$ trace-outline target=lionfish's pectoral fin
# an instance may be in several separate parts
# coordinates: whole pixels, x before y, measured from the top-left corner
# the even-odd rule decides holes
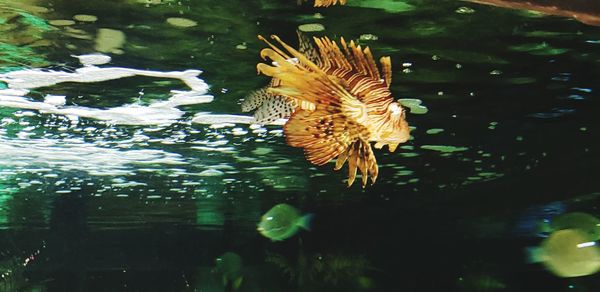
[[[263,63],[257,64],[257,69],[259,73],[278,79],[280,83],[278,87],[270,87],[269,92],[279,95],[283,95],[301,101],[328,106],[340,107],[343,104],[355,104],[357,108],[360,102],[346,90],[343,84],[338,83],[336,79],[326,74],[320,67],[296,50],[288,45],[276,36],[272,36],[290,55],[284,52],[268,41],[261,36],[259,38],[267,43],[270,47],[262,50],[260,55],[264,59],[268,58],[277,63],[277,67]],[[294,64],[284,61],[293,57],[298,59],[299,64]]]
[[[321,108],[314,111],[298,110],[293,114],[284,127],[287,142],[290,146],[303,148],[307,159],[312,163],[316,165],[322,165],[330,161],[345,151],[348,146],[354,140],[361,134],[358,129],[346,126],[346,118],[340,113],[333,113],[325,111]]]

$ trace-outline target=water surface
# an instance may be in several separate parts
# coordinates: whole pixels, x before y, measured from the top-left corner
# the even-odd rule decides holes
[[[569,19],[456,1],[355,1],[326,9],[298,6],[294,0],[212,1],[199,0],[143,1],[6,0],[0,3],[0,73],[36,68],[73,72],[82,66],[74,56],[101,52],[113,59],[99,68],[119,67],[164,72],[198,69],[214,101],[173,106],[172,117],[139,124],[127,119],[106,119],[5,104],[0,107],[0,271],[6,271],[0,287],[7,291],[226,291],[213,271],[215,257],[230,250],[242,256],[244,279],[239,291],[593,291],[600,285],[598,275],[564,280],[552,275],[541,266],[526,263],[524,249],[542,241],[536,227],[539,221],[570,210],[598,214],[599,121],[600,29]],[[275,34],[294,44],[297,26],[318,22],[326,29],[313,34],[354,39],[370,47],[376,56],[392,56],[394,80],[391,90],[396,98],[421,100],[428,110],[427,114],[408,114],[413,138],[395,153],[375,152],[381,168],[377,183],[364,189],[345,186],[346,171],[333,172],[333,164],[315,168],[306,161],[301,150],[287,146],[280,125],[260,126],[201,117],[220,115],[241,115],[238,101],[251,91],[267,84],[269,80],[255,73],[259,50],[265,46],[255,36]],[[179,79],[136,76],[93,83],[68,82],[33,89],[24,96],[28,102],[43,103],[46,95],[64,96],[64,106],[93,111],[135,106],[144,108],[170,99],[172,90],[187,91],[191,88]],[[255,230],[260,216],[274,205],[285,202],[314,215],[313,229],[283,242],[270,242]]]

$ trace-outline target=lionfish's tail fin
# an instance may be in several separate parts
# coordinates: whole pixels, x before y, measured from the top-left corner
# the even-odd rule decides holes
[[[241,103],[241,108],[242,112],[248,112],[258,108],[259,107],[264,103],[266,99],[268,99],[271,94],[269,94],[267,90],[268,86],[263,88],[253,91],[245,97]]]
[[[269,95],[264,101],[260,107],[258,107],[254,113],[254,117],[257,123],[262,124],[269,124],[279,119],[288,118],[294,111],[296,107],[296,103],[292,100],[288,98],[281,96],[273,95]]]
[[[338,156],[335,167],[335,171],[342,168],[346,161],[348,161],[348,187],[352,185],[356,177],[357,169],[361,172],[361,180],[363,189],[366,185],[370,175],[371,179],[371,184],[374,184],[378,175],[378,165],[370,144],[366,141],[360,139],[352,143],[346,150]]]

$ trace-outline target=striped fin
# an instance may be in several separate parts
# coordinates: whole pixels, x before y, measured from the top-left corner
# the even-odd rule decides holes
[[[341,69],[341,71],[336,72],[336,76],[346,75],[345,74],[351,71],[355,73],[369,77],[375,80],[379,80],[382,79],[370,49],[367,47],[363,49],[352,41],[347,44],[343,37],[340,40],[340,44],[343,49],[343,52],[335,42],[324,36],[324,38],[315,38],[315,43],[319,50],[323,64],[323,69],[327,72],[330,68]]]
[[[336,161],[335,170],[340,170],[347,161],[348,163],[348,186],[352,185],[356,177],[357,169],[361,172],[361,181],[363,189],[366,186],[369,176],[371,177],[371,184],[374,184],[378,175],[378,165],[370,144],[364,140],[357,140],[350,145],[344,152],[340,154]]]
[[[380,58],[380,62],[382,66],[383,76],[387,86],[389,88],[391,84],[392,80],[392,70],[391,59],[389,56],[385,57]]]
[[[266,90],[270,87],[277,87],[281,84],[277,78],[272,78],[269,86],[251,92],[241,103],[241,108],[243,112],[247,112],[255,110],[254,117],[258,124],[267,124],[281,118],[288,118],[297,107],[307,110],[314,110],[314,104],[304,101],[299,101],[284,97],[271,94]],[[310,40],[305,34],[298,30],[297,33],[299,41],[299,50],[302,54],[307,55],[310,60],[320,65],[320,57],[317,50]]]
[[[314,111],[299,110],[294,113],[284,127],[287,143],[291,146],[304,148],[306,158],[312,163],[316,165],[323,165],[330,161],[342,153],[356,140],[360,137],[368,136],[368,130],[360,125],[354,123],[340,112],[332,112],[322,109],[318,109]]]
[[[332,41],[326,37],[320,39],[315,38],[315,42],[321,54],[325,68],[331,67],[344,69],[344,71],[353,71],[356,73],[370,77],[376,80],[381,80],[382,78],[369,47],[363,49],[352,41],[348,43],[341,37],[340,44],[344,51],[339,48],[335,41]],[[381,58],[380,61],[384,75],[383,79],[389,84],[391,84],[391,58],[387,56]]]
[[[319,53],[317,49],[313,44],[310,38],[304,34],[304,33],[299,30],[295,31],[297,32],[299,43],[299,47],[298,51],[302,54],[306,56],[307,58],[318,66],[320,67],[322,63],[320,57]]]
[[[360,115],[360,109],[365,106],[348,92],[343,85],[336,81],[340,78],[333,78],[329,76],[315,64],[309,60],[302,54],[282,41],[276,36],[271,36],[292,55],[292,57],[297,58],[301,66],[298,66],[286,61],[286,55],[280,52],[282,51],[261,36],[259,38],[267,43],[271,48],[261,50],[261,57],[270,59],[280,65],[274,66],[263,63],[258,63],[257,68],[258,72],[268,76],[276,78],[280,80],[281,84],[277,87],[268,89],[270,93],[286,96],[315,104],[318,108],[319,104],[323,106],[330,106],[341,107],[343,103],[347,109],[351,109],[357,111]]]
[[[380,111],[384,110],[393,101],[389,87],[391,83],[391,61],[390,57],[383,57],[379,60],[382,66],[383,78],[374,60],[372,53],[368,47],[363,49],[352,41],[347,44],[342,37],[340,41],[342,49],[333,41],[326,37],[319,39],[315,37],[315,43],[319,50],[323,64],[322,68],[327,74],[335,76],[343,81],[350,93],[364,103],[370,108]]]

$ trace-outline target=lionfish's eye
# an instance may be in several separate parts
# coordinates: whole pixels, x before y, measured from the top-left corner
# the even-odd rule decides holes
[[[398,115],[402,113],[403,111],[403,109],[395,102],[394,102],[389,105],[389,108],[393,115]]]

